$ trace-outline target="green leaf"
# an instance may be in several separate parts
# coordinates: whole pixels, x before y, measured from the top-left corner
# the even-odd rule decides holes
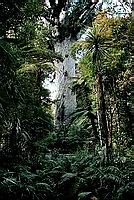
[[[89,200],[92,195],[92,192],[81,192],[83,193],[79,193],[78,196],[78,200]]]

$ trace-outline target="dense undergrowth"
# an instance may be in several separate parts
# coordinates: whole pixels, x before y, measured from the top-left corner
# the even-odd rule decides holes
[[[43,141],[35,145],[36,149],[36,154],[31,158],[17,160],[17,162],[9,160],[9,162],[5,162],[5,167],[0,169],[0,188],[1,200],[9,199],[12,200],[28,200],[36,199],[57,200],[78,200],[76,199],[83,200],[95,199],[104,200],[118,200],[133,199],[134,192],[133,173],[132,164],[131,160],[132,158],[128,156],[125,161],[118,161],[113,164],[115,158],[113,158],[113,163],[106,167],[104,160],[102,160],[102,154],[100,157],[96,150],[96,152],[92,152],[90,148],[84,147],[80,149],[79,151],[80,147],[77,143],[76,151],[73,150],[74,143],[76,143],[76,141],[72,144],[72,140],[67,139],[68,143],[70,142],[70,148],[63,148],[64,152],[57,148],[57,143],[60,140],[53,139],[53,146],[50,151],[48,148],[50,144],[50,138],[51,138],[51,146],[52,144],[52,136],[50,136]],[[60,138],[62,145],[66,139]],[[49,144],[46,148],[43,149],[43,144]]]

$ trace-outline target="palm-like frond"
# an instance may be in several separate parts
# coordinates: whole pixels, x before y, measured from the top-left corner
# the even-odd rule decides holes
[[[71,117],[70,124],[77,124],[75,125],[79,126],[83,125],[84,127],[84,123],[86,127],[87,125],[86,121],[87,122],[88,121],[88,117],[89,111],[85,109],[81,108],[78,109],[69,116]]]
[[[105,57],[103,56],[108,56],[105,46],[105,41],[104,37],[100,34],[102,30],[97,27],[93,26],[94,27],[89,28],[87,32],[85,34],[85,38],[83,39],[81,39],[74,44],[72,48],[73,52],[77,50],[77,51],[79,50],[80,52],[80,50],[84,52],[84,54],[88,54],[89,53],[91,54],[93,63],[95,63],[99,60],[101,60],[102,56]]]
[[[0,51],[2,54],[2,52],[6,54],[10,60],[13,60],[14,58],[11,52],[11,48],[10,44],[2,39],[0,39]],[[1,55],[1,56],[2,56],[3,55]]]

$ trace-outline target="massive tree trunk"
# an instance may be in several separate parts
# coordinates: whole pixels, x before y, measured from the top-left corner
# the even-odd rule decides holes
[[[46,0],[46,4],[47,4],[49,8],[47,13],[43,16],[47,19],[48,23],[52,24],[52,26],[55,26],[56,31],[56,34],[54,34],[58,40],[56,44],[55,45],[55,50],[62,55],[63,59],[63,62],[57,63],[57,72],[56,81],[58,89],[57,101],[56,110],[56,124],[59,125],[63,123],[67,123],[69,118],[70,114],[75,111],[76,105],[76,96],[72,93],[71,88],[71,82],[73,78],[75,75],[75,61],[71,56],[71,52],[70,47],[72,43],[73,40],[76,40],[76,36],[77,34],[81,29],[81,28],[90,23],[93,17],[93,10],[97,2],[98,1],[87,0],[89,1],[73,0],[66,0],[62,1],[58,0],[59,1]]]
[[[69,118],[70,114],[74,112],[76,108],[76,95],[72,93],[71,86],[72,88],[72,81],[75,76],[75,61],[71,56],[71,51],[70,49],[72,42],[70,39],[71,38],[65,38],[65,40],[60,43],[59,41],[55,46],[55,50],[62,55],[63,59],[63,62],[59,62],[55,65],[57,65],[57,73],[56,80],[58,89],[56,111],[57,121],[56,119],[56,124],[59,125],[62,123],[66,123],[65,124],[69,122]]]

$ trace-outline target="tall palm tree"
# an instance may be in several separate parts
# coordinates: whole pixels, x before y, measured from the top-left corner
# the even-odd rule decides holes
[[[98,104],[98,119],[100,139],[102,145],[106,145],[106,151],[107,163],[109,160],[109,147],[108,140],[109,136],[107,124],[106,114],[106,110],[105,99],[103,82],[102,65],[102,58],[107,55],[105,39],[104,41],[103,35],[102,37],[100,33],[104,30],[101,30],[94,26],[88,31],[88,32],[86,35],[84,40],[82,40],[78,41],[75,45],[75,49],[76,48],[80,50],[84,50],[85,54],[85,55],[90,54],[91,60],[95,69],[96,84],[96,88]]]

